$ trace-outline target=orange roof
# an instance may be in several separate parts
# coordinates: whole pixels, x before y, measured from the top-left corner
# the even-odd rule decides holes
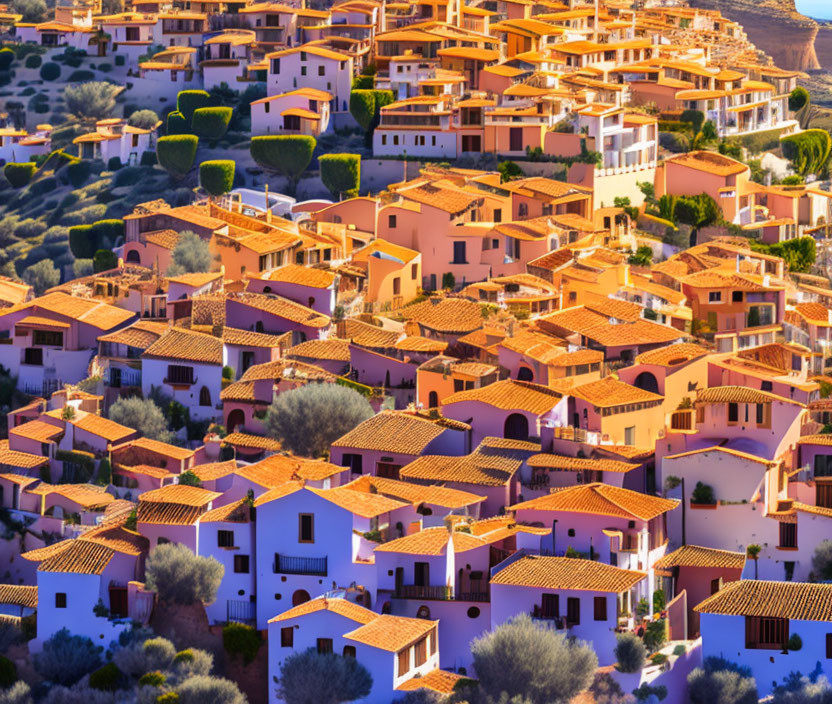
[[[523,410],[537,415],[541,415],[553,409],[564,395],[543,385],[507,379],[478,388],[457,392],[441,401],[443,406],[461,402],[480,402],[504,410]]]
[[[51,572],[100,575],[110,562],[114,554],[112,549],[104,545],[95,542],[79,540],[69,540],[66,548],[43,560],[38,567],[38,572]]]
[[[254,506],[258,507],[265,504],[291,495],[303,489],[303,481],[288,481],[277,486],[258,497],[255,501]]]
[[[469,492],[436,485],[425,485],[368,475],[364,475],[344,485],[345,488],[372,493],[378,493],[399,500],[415,504],[431,504],[453,509],[457,509],[483,502],[485,497]]]
[[[183,460],[188,459],[194,455],[194,450],[180,447],[145,437],[141,437],[134,440],[129,441],[129,446],[143,449],[172,458],[176,460]]]
[[[330,287],[333,283],[335,278],[335,273],[329,270],[293,264],[289,264],[256,277],[257,279],[293,284],[322,289]]]
[[[547,557],[532,555],[526,555],[493,575],[491,579],[491,585],[523,586],[539,589],[547,589],[577,591],[589,591],[619,593],[628,590],[647,577],[647,573],[623,569],[587,559],[559,557]]]
[[[662,557],[653,566],[660,569],[668,569],[674,567],[691,567],[733,569],[742,570],[746,560],[746,554],[742,552],[735,552],[694,545],[685,545]]]
[[[404,318],[415,322],[422,326],[440,333],[468,333],[483,326],[483,319],[480,304],[461,298],[432,298],[422,302],[407,306],[400,311]]]
[[[311,339],[289,348],[284,352],[284,356],[292,358],[297,357],[308,359],[338,361],[349,363],[351,359],[349,345],[349,341],[336,338],[329,338],[325,339]]]
[[[597,407],[601,408],[644,403],[658,403],[664,400],[662,396],[641,389],[610,376],[574,388],[569,391],[569,395],[586,401]]]
[[[742,163],[730,158],[711,151],[696,151],[671,157],[665,161],[669,164],[679,165],[720,176],[727,176],[739,174],[747,171],[749,167]]]
[[[277,451],[281,449],[280,443],[269,438],[238,432],[228,434],[223,440],[223,443],[239,447],[273,451]]]
[[[512,506],[510,510],[526,510],[557,511],[583,513],[647,521],[676,508],[679,504],[678,500],[667,499],[601,483],[594,483],[553,490],[552,493]]]
[[[832,584],[818,583],[739,580],[727,584],[715,594],[693,608],[695,612],[702,613],[737,616],[748,616],[784,618],[794,621],[809,621],[832,622]]]
[[[662,347],[646,352],[640,354],[635,358],[636,364],[643,364],[670,367],[681,365],[704,356],[709,353],[708,349],[699,345],[691,343],[680,343]]]
[[[286,611],[270,619],[269,623],[279,622],[323,611],[330,611],[353,621],[366,625],[380,616],[376,613],[357,604],[342,598],[329,598],[324,596],[305,602]]]
[[[176,484],[145,492],[139,495],[139,501],[143,503],[166,503],[179,504],[192,507],[203,507],[223,494],[197,487],[180,484]]]
[[[425,636],[437,627],[438,621],[419,618],[412,618],[383,614],[362,626],[344,635],[345,639],[352,640],[372,647],[391,652],[399,651]]]
[[[251,519],[251,507],[246,499],[241,499],[237,501],[206,512],[200,518],[200,524],[214,522],[237,523],[248,523]]]
[[[23,310],[38,310],[55,314],[88,324],[101,330],[110,330],[122,324],[135,317],[135,313],[92,299],[79,298],[62,292],[53,292],[18,305],[3,309],[1,313],[5,315]]]
[[[43,443],[48,442],[65,432],[63,428],[50,423],[35,419],[9,429],[9,435],[16,436]]]
[[[9,449],[9,440],[0,440],[0,466],[9,467],[13,467],[19,469],[33,469],[49,462],[49,458],[38,455],[25,452],[15,451]],[[15,477],[21,475],[11,475]],[[20,478],[26,479],[24,476]]]
[[[198,465],[191,468],[191,470],[202,481],[210,481],[227,476],[236,472],[237,466],[236,460],[232,460]]]
[[[327,328],[330,324],[330,318],[312,309],[285,298],[271,294],[257,294],[248,292],[229,296],[228,301],[238,302],[252,308],[308,327],[319,328]]]
[[[743,386],[718,386],[698,390],[695,402],[714,403],[736,403],[759,404],[769,404],[775,401],[803,405],[798,402],[767,392]]]
[[[110,442],[116,442],[121,441],[135,434],[137,431],[96,414],[77,410],[74,417],[69,422],[77,428],[102,438]],[[62,409],[56,409],[45,414],[55,418],[61,418]]]
[[[311,487],[307,487],[309,491],[351,513],[366,518],[371,518],[408,506],[405,502],[395,500],[379,494],[366,493],[342,487],[330,489],[318,489]]]
[[[463,675],[438,669],[431,671],[424,675],[420,676],[416,676],[400,684],[396,689],[398,691],[415,691],[421,689],[426,689],[444,695],[449,695],[455,692],[455,688],[460,681],[467,678]]]
[[[0,584],[0,604],[21,606],[31,608],[37,608],[38,602],[38,590],[37,586],[30,586],[6,584]]]
[[[207,364],[222,365],[222,340],[214,336],[181,328],[172,328],[145,350],[142,357],[166,360],[171,359]]]
[[[419,417],[411,413],[386,410],[361,423],[351,431],[332,443],[332,447],[345,447],[401,454],[420,455],[430,443],[440,436],[445,430],[441,423]]]
[[[269,348],[282,346],[284,341],[291,341],[291,333],[286,333],[275,335],[240,329],[225,326],[223,329],[222,340],[225,344],[243,346]]]
[[[583,458],[544,453],[531,456],[527,461],[528,467],[554,469],[561,471],[572,471],[576,472],[591,471],[602,471],[618,473],[626,473],[638,467],[639,465],[606,458]]]

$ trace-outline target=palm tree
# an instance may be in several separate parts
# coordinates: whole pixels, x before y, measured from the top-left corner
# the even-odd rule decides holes
[[[754,560],[755,574],[755,581],[758,577],[758,557],[762,549],[762,547],[758,544],[751,544],[747,546],[747,558]]]

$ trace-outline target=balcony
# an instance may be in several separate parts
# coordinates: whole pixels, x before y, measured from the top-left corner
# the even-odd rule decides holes
[[[457,601],[486,602],[490,601],[489,591],[463,592],[462,591],[455,593],[452,587],[446,586],[440,586],[400,585],[395,589],[394,598],[427,600],[448,601],[453,600]]]
[[[314,576],[327,576],[327,557],[317,558],[288,556],[276,553],[273,564],[273,573],[278,574],[311,575]]]
[[[255,602],[248,600],[227,600],[227,623],[240,623],[253,625],[256,621]]]

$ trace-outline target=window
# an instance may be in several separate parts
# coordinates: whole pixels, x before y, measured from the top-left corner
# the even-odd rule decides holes
[[[518,207],[518,217],[523,218],[528,216],[528,205],[525,203],[520,203]]]
[[[363,456],[359,454],[345,453],[342,458],[342,466],[350,467],[352,473],[359,474],[363,474]]]
[[[416,280],[418,276],[418,264],[412,264],[411,267],[411,278],[412,280]]]
[[[395,229],[397,226],[397,216],[395,215],[389,215],[388,218],[388,227],[391,229]]]
[[[55,594],[55,608],[67,608],[67,597],[66,593],[59,592]]]
[[[816,498],[815,505],[822,508],[832,508],[832,484],[825,482],[816,482]]]
[[[607,621],[607,597],[594,597],[594,621]]]
[[[219,530],[217,535],[218,539],[217,543],[218,547],[234,547],[234,532],[229,530]]]
[[[287,627],[281,628],[281,647],[293,647],[293,637],[294,627]]]
[[[495,209],[493,215],[493,222],[497,223],[502,222],[502,213],[501,209]]]
[[[399,135],[393,135],[393,144],[395,145],[399,145]]]
[[[580,599],[576,597],[569,597],[567,600],[567,625],[580,625]]]
[[[333,652],[333,642],[331,638],[317,638],[317,652],[320,654],[327,654]]]
[[[301,76],[306,76],[307,74],[307,68],[306,66],[302,66],[301,69]]]
[[[709,299],[709,303],[721,303],[721,292],[717,291],[712,291],[708,293]]]
[[[202,386],[200,390],[200,395],[199,400],[200,406],[211,406],[211,396],[210,391],[206,386]]]
[[[271,72],[276,74],[280,73],[280,60],[279,58],[277,59],[273,59],[272,62],[272,70]]]
[[[626,428],[625,429],[624,444],[627,446],[635,446],[635,426],[631,426]]]
[[[431,655],[435,655],[437,651],[437,640],[438,632],[436,628],[435,628],[429,633],[431,646],[430,651]]]
[[[325,67],[326,66],[322,65],[318,67],[318,75],[320,76],[324,76],[325,74]]]
[[[194,376],[192,367],[177,365],[168,365],[167,379],[165,380],[170,384],[183,384],[190,385],[194,383]]]
[[[397,668],[398,676],[400,677],[406,674],[410,670],[409,661],[410,661],[409,654],[410,652],[408,647],[398,653],[397,658]]]
[[[733,291],[732,294],[732,302],[742,302],[743,300],[743,292],[741,291]]]
[[[43,366],[43,350],[40,348],[26,348],[24,352],[24,364],[35,366]]]
[[[739,414],[739,407],[737,403],[728,403],[728,424],[735,424],[738,422]]]
[[[779,547],[784,548],[797,548],[797,523],[779,522]]]
[[[825,640],[826,642],[826,659],[832,659],[832,633],[828,633]]]
[[[722,577],[715,579],[711,580],[710,587],[710,594],[712,595],[718,592],[722,587]]]
[[[298,541],[302,543],[314,543],[314,514],[299,514],[299,536]]]
[[[249,557],[248,555],[234,555],[234,572],[240,574],[248,574],[250,570]]]
[[[254,352],[249,350],[250,351],[243,351],[241,357],[241,372],[244,372],[254,364]]]
[[[401,294],[401,282],[400,277],[394,277],[393,282],[393,296],[397,296]]]
[[[382,145],[386,145],[387,143],[387,135],[382,133],[381,142]]]
[[[759,617],[746,617],[746,647],[750,649],[772,649],[781,650],[789,640],[789,621],[785,618]]]
[[[38,330],[33,330],[33,345],[63,347],[63,332],[54,331]]]
[[[418,667],[424,664],[427,660],[427,637],[424,637],[416,643],[414,648],[415,662],[415,667]]]
[[[463,264],[467,263],[466,256],[466,243],[461,241],[453,242],[453,257],[452,264]]]
[[[356,658],[356,650],[355,646],[349,645],[345,645],[343,649],[343,657],[347,657]]]
[[[559,595],[555,594],[549,594],[545,593],[541,595],[541,617],[545,619],[556,619],[560,617],[559,606]]]

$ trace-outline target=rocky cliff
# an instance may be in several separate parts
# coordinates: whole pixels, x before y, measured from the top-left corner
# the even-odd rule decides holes
[[[815,49],[818,60],[822,68],[832,71],[832,24],[826,23],[821,25],[815,41]]]
[[[817,22],[797,12],[793,0],[689,0],[692,6],[707,9],[720,10],[725,17],[738,22],[744,27],[750,41],[772,58],[777,66],[786,69],[803,71],[822,68],[815,50],[815,42],[819,29]],[[829,36],[830,46],[824,52],[832,62],[832,32],[824,33],[824,37]]]

